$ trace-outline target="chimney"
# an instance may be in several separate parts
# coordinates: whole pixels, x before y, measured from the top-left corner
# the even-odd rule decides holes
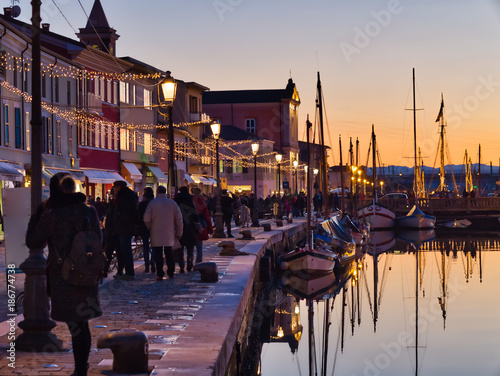
[[[42,30],[47,31],[49,31],[50,27],[50,24],[48,23],[42,23],[41,26],[42,26]]]
[[[7,18],[11,18],[12,16],[12,7],[4,7],[4,14]]]

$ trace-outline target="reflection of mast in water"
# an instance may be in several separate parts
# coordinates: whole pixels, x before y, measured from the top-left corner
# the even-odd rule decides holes
[[[446,278],[447,278],[445,263],[446,257],[445,259],[445,254],[443,250],[441,250],[441,269],[440,273],[441,279],[441,288],[442,296],[438,298],[438,302],[441,308],[443,320],[443,329],[447,328],[446,327],[446,308],[447,286],[447,282]]]

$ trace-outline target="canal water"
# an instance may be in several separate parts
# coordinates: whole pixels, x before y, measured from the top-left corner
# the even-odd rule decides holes
[[[500,244],[498,236],[478,236],[461,232],[436,236],[433,232],[401,234],[378,233],[372,243],[357,252],[357,257],[344,263],[341,269],[330,275],[315,277],[282,273],[264,295],[263,322],[259,329],[260,349],[253,374],[280,375],[402,376],[406,375],[445,376],[500,376]]]

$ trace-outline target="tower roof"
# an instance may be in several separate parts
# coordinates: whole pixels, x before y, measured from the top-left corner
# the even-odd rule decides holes
[[[99,28],[110,28],[110,27],[101,4],[100,0],[95,0],[93,7],[90,13],[88,21],[86,27],[86,29]]]

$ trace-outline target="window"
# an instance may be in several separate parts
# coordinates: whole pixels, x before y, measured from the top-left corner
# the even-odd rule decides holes
[[[51,119],[47,117],[46,116],[45,120],[47,132],[46,135],[47,135],[47,139],[46,143],[47,147],[46,151],[48,154],[52,154],[53,153],[52,142],[53,142],[52,137],[52,128]]]
[[[46,73],[44,70],[42,73],[41,85],[42,97],[46,98],[46,88],[47,84],[46,79]]]
[[[66,90],[67,99],[66,97],[68,107],[71,106],[71,81],[68,80],[66,86],[67,92]]]
[[[101,138],[100,146],[101,148],[105,148],[106,146],[105,141],[106,143],[106,133],[107,127],[103,124],[101,122],[99,129],[100,127],[100,140]]]
[[[233,173],[242,173],[242,168],[241,161],[239,160],[233,160]]]
[[[136,86],[132,84],[130,86],[130,95],[128,103],[132,105],[136,105]]]
[[[255,119],[246,119],[245,124],[245,130],[250,133],[255,134],[256,134],[256,123]]]
[[[0,53],[0,75],[4,77],[5,77],[6,71],[6,51],[2,50]]]
[[[56,102],[58,103],[59,101],[59,76],[55,76],[54,79],[55,101]]]
[[[174,154],[174,159],[178,161],[184,161],[185,159],[185,154],[186,150],[185,148],[185,144],[177,141],[175,141]]]
[[[129,103],[129,83],[120,81],[120,102],[127,103]]]
[[[242,171],[244,173],[248,173],[249,171],[249,163],[248,159],[245,159],[241,162],[243,162]]]
[[[189,112],[192,113],[198,113],[198,98],[194,96],[190,96],[189,99]]]
[[[228,160],[227,163],[226,173],[231,174],[233,173],[233,160]]]
[[[120,129],[120,149],[123,150],[129,150],[129,130],[127,129]]]
[[[69,123],[68,124],[68,156],[71,157],[73,156],[73,124]]]
[[[96,122],[95,124],[94,122],[94,146],[98,148],[100,147],[100,131],[99,133],[100,127],[100,123]]]
[[[114,81],[116,82],[113,82],[113,99],[112,103],[114,104],[118,104],[118,82]]]
[[[23,79],[24,85],[23,90],[24,92],[28,92],[28,79],[29,73],[28,75],[29,69],[29,64],[27,63],[24,64],[23,75]]]
[[[99,82],[100,88],[100,96],[101,100],[105,101],[105,82],[104,78],[100,78]]]
[[[9,107],[6,103],[4,106],[4,145],[7,146],[9,145]]]
[[[56,137],[57,149],[56,151],[57,155],[62,155],[62,150],[61,131],[61,123],[58,119],[56,122]]]
[[[17,59],[15,56],[13,59],[13,86],[17,88],[18,86],[18,73],[17,71],[18,67],[17,63]]]
[[[151,101],[152,95],[152,91],[150,90],[144,89],[144,105],[145,109],[151,110],[151,106],[152,100]]]
[[[152,149],[152,135],[148,133],[144,133],[144,153],[147,154],[153,154]]]
[[[31,135],[30,131],[31,129],[30,118],[30,114],[29,112],[25,112],[25,121],[26,133],[25,140],[26,146],[26,150],[29,151],[31,150]]]
[[[16,107],[15,110],[15,147],[17,148],[21,148],[22,146],[22,141],[21,122],[21,109]]]
[[[105,101],[110,102],[112,102],[112,90],[111,92],[112,85],[112,81],[108,79],[106,82],[106,97]]]
[[[132,131],[130,132],[132,144],[131,150],[133,151],[137,151],[137,131]]]

